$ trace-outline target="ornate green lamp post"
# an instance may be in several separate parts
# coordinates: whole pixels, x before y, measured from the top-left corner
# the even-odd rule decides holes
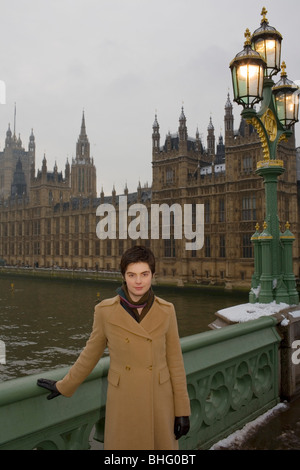
[[[276,29],[270,26],[266,18],[267,10],[263,8],[261,26],[251,35],[248,29],[245,34],[246,40],[243,51],[237,54],[230,64],[233,84],[234,100],[243,106],[242,117],[257,130],[263,149],[263,160],[257,163],[256,173],[264,178],[266,204],[263,231],[259,233],[259,225],[256,226],[256,231],[252,238],[254,249],[254,271],[249,299],[251,303],[269,303],[275,300],[278,303],[283,302],[291,305],[299,303],[292,263],[292,245],[294,238],[287,221],[285,233],[280,233],[277,205],[277,179],[284,172],[283,161],[277,159],[277,147],[280,141],[288,139],[293,133],[293,126],[298,120],[299,97],[298,88],[294,83],[287,78],[285,62],[280,66],[282,36]],[[272,77],[278,73],[282,68],[281,79],[275,85]],[[261,102],[260,110],[256,112],[254,105]]]

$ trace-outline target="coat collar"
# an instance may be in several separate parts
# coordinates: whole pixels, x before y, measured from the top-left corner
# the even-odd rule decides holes
[[[148,338],[151,338],[151,334],[157,329],[159,328],[165,317],[163,310],[161,309],[159,300],[156,296],[152,305],[148,313],[140,323],[136,322],[131,316],[120,304],[119,295],[110,300],[112,300],[112,308],[108,317],[108,322],[115,325],[127,330],[134,334]]]

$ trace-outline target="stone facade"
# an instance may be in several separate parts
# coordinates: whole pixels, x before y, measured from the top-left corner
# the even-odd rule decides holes
[[[177,136],[168,135],[164,145],[160,147],[159,125],[156,117],[153,127],[153,176],[152,201],[171,204],[178,202],[182,204],[205,204],[204,248],[196,252],[188,252],[183,248],[182,240],[158,240],[153,242],[153,247],[158,257],[158,268],[160,275],[170,281],[174,278],[182,282],[192,282],[224,285],[229,288],[236,286],[249,286],[253,272],[253,249],[250,239],[254,232],[256,223],[260,224],[261,230],[265,216],[265,192],[262,178],[255,174],[257,162],[263,159],[261,145],[257,134],[253,127],[242,120],[238,130],[234,130],[234,121],[232,104],[229,95],[225,106],[224,126],[225,132],[225,158],[222,158],[220,139],[217,154],[209,143],[213,141],[213,127],[211,119],[208,128],[207,147],[205,151],[196,133],[196,139],[188,139],[185,115],[183,111],[179,119],[179,127]],[[292,230],[298,241],[298,210],[295,142],[293,138],[287,143],[281,144],[278,149],[278,157],[284,161],[285,172],[278,183],[278,208],[279,220],[283,232],[286,221],[290,222]],[[294,244],[293,251],[295,276],[299,276],[298,251],[298,244]]]
[[[136,192],[130,194],[126,187],[122,196],[127,197],[127,209],[138,203],[147,209],[149,231],[143,239],[119,238],[119,197],[113,189],[111,196],[104,196],[102,191],[97,198],[96,181],[96,169],[90,155],[90,149],[83,115],[80,134],[76,147],[76,155],[71,164],[67,161],[64,176],[55,166],[53,172],[48,171],[45,156],[41,168],[35,175],[35,159],[32,136],[28,156],[31,160],[31,172],[28,184],[28,169],[25,164],[27,190],[21,194],[16,189],[12,193],[13,181],[21,181],[20,166],[18,175],[10,173],[10,187],[6,176],[0,188],[2,196],[0,203],[0,257],[10,265],[71,268],[118,271],[120,257],[125,249],[137,243],[146,244],[152,248],[157,258],[157,281],[178,284],[191,283],[221,285],[231,288],[237,286],[250,286],[253,269],[253,249],[250,239],[254,232],[256,223],[262,227],[264,220],[265,196],[262,178],[255,174],[256,164],[263,159],[261,145],[255,129],[242,120],[237,131],[234,127],[233,108],[228,94],[224,118],[225,140],[220,135],[216,147],[214,128],[211,118],[208,125],[206,148],[200,138],[198,130],[193,138],[188,135],[186,116],[182,107],[177,133],[168,133],[162,145],[158,120],[156,115],[152,130],[152,188],[143,187],[139,184]],[[151,206],[164,204],[170,207],[174,204],[180,206],[183,216],[185,203],[192,206],[194,224],[197,204],[204,204],[204,246],[199,250],[187,250],[183,217],[181,218],[183,239],[174,236],[177,229],[170,213],[170,237],[153,239],[151,231]],[[296,239],[293,250],[295,276],[299,276],[298,251],[299,238],[296,157],[295,142],[293,138],[287,143],[280,143],[277,156],[284,161],[285,172],[280,178],[278,186],[278,203],[279,223],[283,226],[288,221]],[[96,216],[97,207],[102,203],[110,204],[115,208],[117,224],[116,239],[99,239],[96,234],[96,228],[100,218]],[[134,216],[127,216],[127,222],[134,220]],[[140,229],[135,218],[137,236]],[[1,157],[6,150],[0,154],[0,176],[1,172]]]

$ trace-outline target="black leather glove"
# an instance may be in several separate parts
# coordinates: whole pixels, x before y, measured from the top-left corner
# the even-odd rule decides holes
[[[175,417],[174,430],[174,432],[176,440],[177,440],[184,435],[186,435],[188,432],[190,428],[190,422],[189,417]]]
[[[62,394],[57,390],[55,383],[56,385],[56,381],[42,378],[37,380],[37,385],[51,391],[51,392],[47,397],[48,400],[52,399]]]

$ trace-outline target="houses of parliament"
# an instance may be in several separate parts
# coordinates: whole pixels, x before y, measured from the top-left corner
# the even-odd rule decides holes
[[[99,204],[110,203],[118,210],[119,198],[113,188],[111,195],[97,194],[96,181],[96,167],[90,155],[90,146],[83,113],[79,137],[76,146],[76,155],[71,162],[66,161],[64,172],[58,170],[57,165],[49,172],[45,155],[40,169],[35,169],[35,135],[31,133],[26,151],[21,140],[8,128],[3,149],[0,153],[0,260],[7,265],[46,268],[80,269],[118,272],[120,259],[124,250],[135,244],[144,244],[152,249],[157,258],[156,277],[158,283],[218,285],[228,288],[250,286],[254,267],[254,255],[251,241],[257,222],[262,230],[265,217],[265,194],[263,181],[255,172],[257,162],[263,159],[260,140],[254,128],[242,119],[235,130],[232,104],[228,93],[224,115],[224,135],[216,138],[212,119],[209,120],[205,145],[197,130],[194,137],[189,136],[184,108],[180,111],[178,129],[162,138],[157,114],[152,127],[152,187],[142,187],[138,182],[136,192],[130,193],[124,189],[128,207],[136,203],[141,203],[149,208],[153,204],[191,204],[193,208],[198,204],[204,204],[204,246],[199,250],[185,250],[185,239],[177,239],[174,235],[174,221],[171,217],[170,238],[125,239],[120,237],[101,239],[97,238],[96,229],[99,218],[95,213]],[[299,279],[299,206],[297,167],[297,151],[294,137],[278,145],[278,156],[284,163],[285,171],[278,181],[278,214],[282,232],[287,220],[296,239],[293,247],[294,273]]]

